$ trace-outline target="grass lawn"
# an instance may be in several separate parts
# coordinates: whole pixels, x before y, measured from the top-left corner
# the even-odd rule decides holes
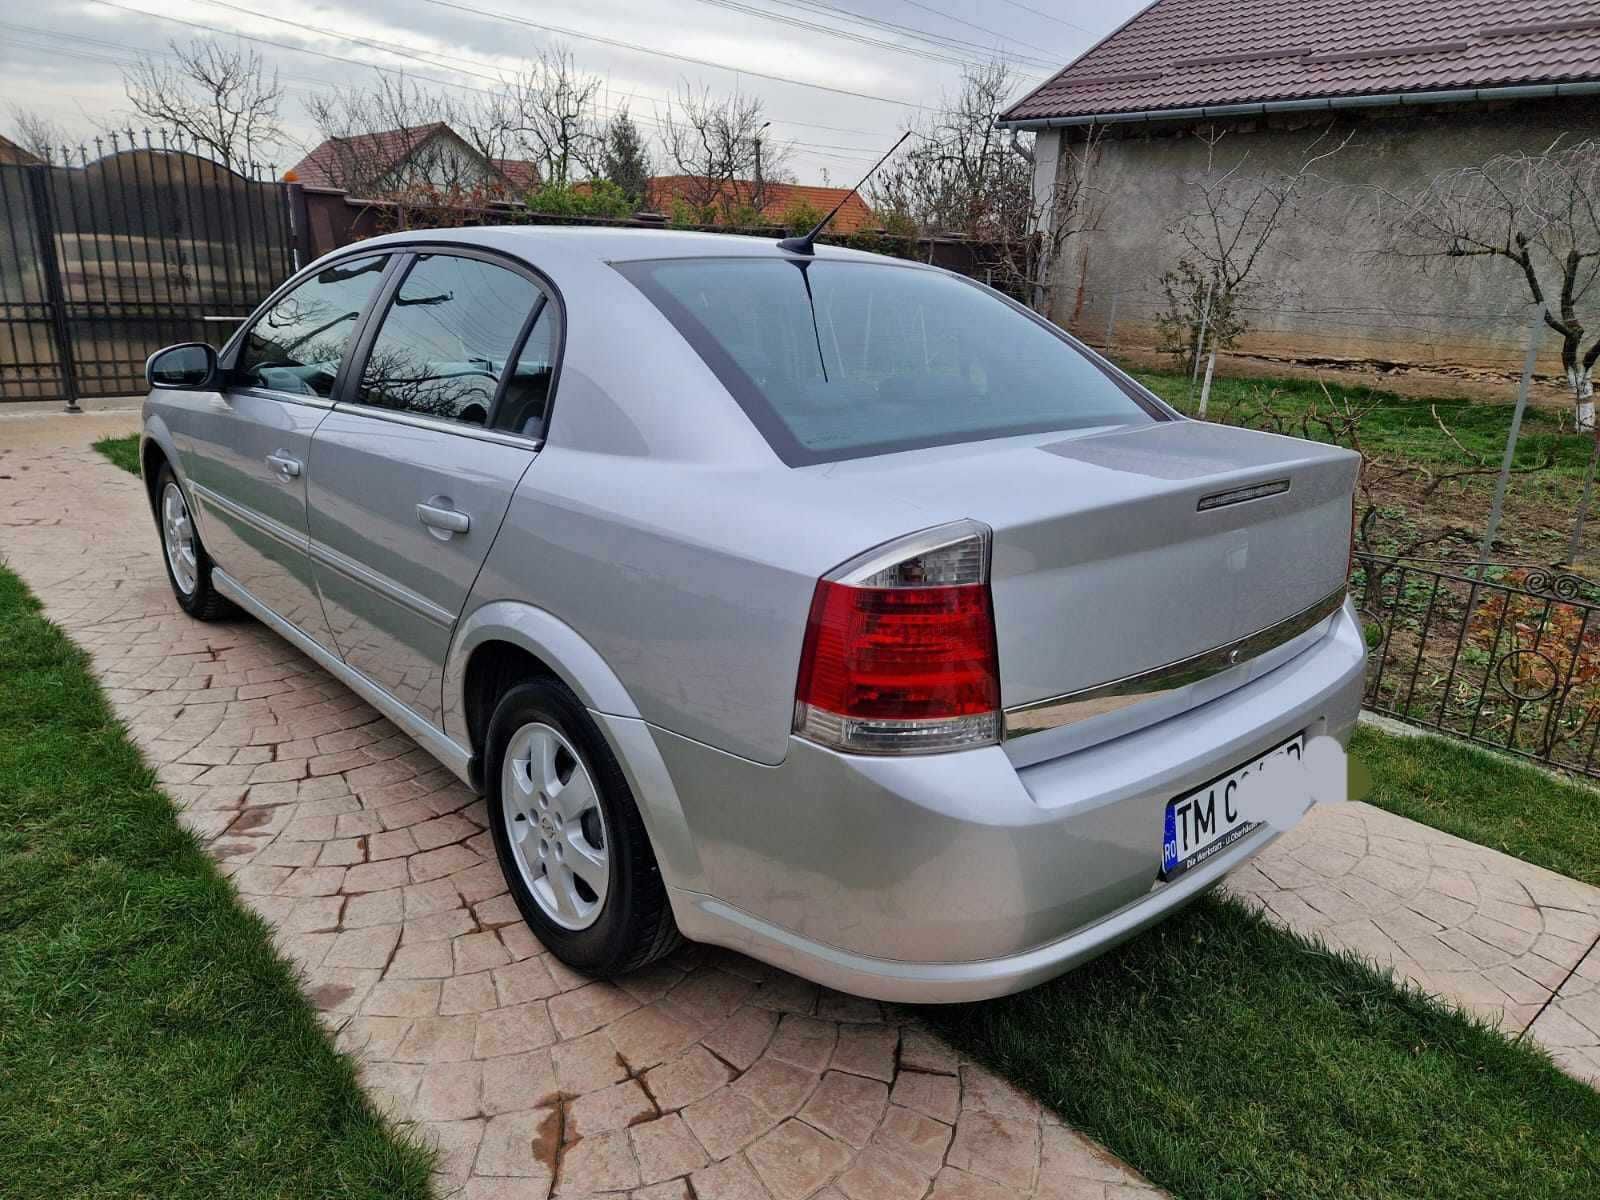
[[[1399,987],[1368,967],[1276,929],[1235,902],[1209,899],[1090,965],[1019,996],[976,1005],[923,1010],[922,1016],[956,1045],[1000,1071],[1183,1200],[1453,1198],[1514,1197],[1525,1200],[1600,1196],[1600,1094],[1559,1073],[1535,1052]]]
[[[136,475],[140,473],[139,446],[139,435],[105,437],[93,443],[93,448],[103,454],[118,466]]]
[[[1369,388],[1327,383],[1327,392],[1337,402],[1363,406],[1378,399],[1379,403],[1361,424],[1364,447],[1369,455],[1437,465],[1466,465],[1459,450],[1441,433],[1432,411],[1434,407],[1467,450],[1499,464],[1513,411],[1514,389],[1508,389],[1508,402],[1500,405],[1449,396],[1421,399]],[[1210,419],[1263,428],[1268,408],[1291,419],[1284,432],[1301,435],[1300,415],[1311,409],[1328,410],[1327,396],[1315,379],[1216,377],[1213,382],[1208,411]],[[1553,474],[1581,480],[1593,442],[1571,434],[1570,414],[1563,434],[1557,410],[1529,406],[1520,435],[1515,464],[1528,465],[1542,461],[1550,451],[1557,455]],[[1132,375],[1181,411],[1194,416],[1198,399],[1198,386],[1190,399],[1188,377],[1182,373],[1137,370]],[[1310,437],[1324,439],[1325,433],[1312,426]]]
[[[27,1200],[73,1196],[190,1198],[315,1197],[419,1198],[428,1194],[429,1157],[391,1132],[364,1100],[349,1062],[334,1052],[285,964],[273,953],[265,925],[243,909],[193,837],[180,829],[170,805],[110,711],[79,650],[39,615],[36,603],[13,573],[0,569],[0,935],[0,1195]]]
[[[1394,736],[1364,726],[1358,730],[1351,748],[1372,770],[1373,790],[1367,802],[1455,835],[1596,886],[1600,885],[1600,791],[1560,779],[1474,747],[1433,737]]]

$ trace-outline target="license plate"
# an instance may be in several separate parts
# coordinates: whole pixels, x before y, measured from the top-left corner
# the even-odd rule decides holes
[[[1168,802],[1165,812],[1161,879],[1170,880],[1193,868],[1243,838],[1260,823],[1244,819],[1237,803],[1237,794],[1243,781],[1273,759],[1291,755],[1299,757],[1303,748],[1303,735],[1297,736],[1199,789]]]

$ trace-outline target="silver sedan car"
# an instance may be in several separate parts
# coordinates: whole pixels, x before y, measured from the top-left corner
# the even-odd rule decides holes
[[[766,240],[662,231],[501,228],[393,234],[336,251],[284,283],[220,351],[190,343],[151,356],[142,450],[145,477],[177,603],[200,620],[243,608],[362,695],[486,798],[498,858],[523,915],[548,949],[575,968],[602,976],[641,967],[685,938],[734,948],[849,993],[905,1001],[967,1001],[1017,990],[1054,976],[1171,913],[1263,847],[1282,827],[1250,820],[1230,798],[1241,774],[1322,734],[1344,741],[1358,714],[1365,646],[1344,593],[1357,456],[1335,447],[1184,419],[1101,357],[999,293],[939,269],[821,245],[808,254]]]

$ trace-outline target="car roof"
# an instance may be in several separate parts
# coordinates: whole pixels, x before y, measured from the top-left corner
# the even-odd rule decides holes
[[[481,246],[520,256],[536,254],[540,247],[558,251],[566,258],[590,257],[599,262],[620,262],[660,258],[799,257],[779,248],[777,238],[645,227],[589,226],[502,225],[404,231],[363,240],[359,245],[370,248],[393,243],[419,244],[432,242]],[[815,248],[817,258],[865,261],[885,261],[922,267],[913,261],[818,242]]]

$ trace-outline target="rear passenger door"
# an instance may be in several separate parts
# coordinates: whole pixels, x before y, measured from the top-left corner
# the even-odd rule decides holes
[[[531,271],[493,256],[456,249],[416,253],[395,270],[336,409],[315,431],[308,487],[311,562],[342,659],[436,727],[441,723],[442,672],[453,628],[521,478],[538,451],[559,343],[559,307]]]

